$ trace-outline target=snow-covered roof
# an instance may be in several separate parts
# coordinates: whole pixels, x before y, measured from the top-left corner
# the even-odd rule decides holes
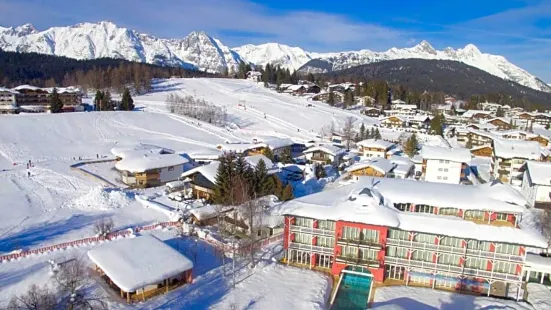
[[[136,238],[129,238],[117,241],[106,243],[88,251],[88,257],[106,273],[109,277],[118,287],[127,292],[133,292],[146,286],[159,283],[166,279],[182,274],[183,272],[193,268],[193,263],[186,257],[168,245],[151,235],[144,235]]]
[[[287,89],[293,91],[297,91],[301,89],[305,89],[307,87],[303,85],[292,85],[287,88]]]
[[[414,104],[408,104],[396,103],[394,106],[395,109],[401,109],[399,110],[409,109],[407,110],[417,109],[417,106]],[[400,101],[404,103],[406,102]],[[394,101],[393,103],[395,103]]]
[[[468,118],[470,118],[477,114],[481,114],[492,115],[493,112],[489,111],[481,110],[468,110],[461,116]]]
[[[468,127],[467,130],[470,133],[484,137],[492,139],[496,138],[497,135],[493,132],[483,131],[485,130],[480,130]]]
[[[532,268],[530,269],[540,271],[547,272],[551,272],[551,257],[547,257],[531,253],[527,253],[526,262],[526,266]]]
[[[410,160],[410,159],[403,156],[396,155],[392,155],[389,159],[390,161],[396,165],[396,166],[393,170],[395,174],[405,174],[409,173],[414,165],[413,161]]]
[[[506,158],[521,158],[534,160],[538,160],[541,156],[540,146],[538,142],[534,141],[507,140],[503,139],[494,139],[493,142],[494,152],[497,157]]]
[[[396,144],[380,139],[367,139],[358,142],[355,144],[363,147],[371,148],[375,148],[388,149],[395,145]]]
[[[55,88],[57,90],[58,94],[71,93],[81,93],[81,90],[77,88],[73,87],[57,87],[59,88]],[[54,88],[41,88],[44,90],[49,93],[52,93],[54,89]]]
[[[530,161],[526,161],[525,165],[527,169],[530,176],[531,181],[533,184],[551,186],[551,163],[543,162]]]
[[[188,159],[183,157],[178,154],[167,154],[163,155],[155,154],[147,154],[140,156],[131,156],[124,158],[116,163],[115,166],[118,170],[124,171],[128,171],[134,173],[139,173],[154,169],[156,169],[174,166],[182,165],[188,163]]]
[[[181,176],[183,178],[190,176],[196,173],[200,173],[202,175],[213,184],[216,182],[216,177],[218,169],[220,162],[218,161],[213,161],[209,163],[209,164],[197,167],[193,169],[191,169],[183,173]]]
[[[41,90],[41,88],[35,86],[27,85],[21,85],[16,87],[13,89],[17,91],[26,90]]]
[[[395,118],[403,122],[405,122],[405,119],[397,115],[392,115],[390,116],[384,117],[380,119],[381,122],[387,120],[391,118]]]
[[[211,205],[210,204],[198,208],[194,208],[189,210],[190,214],[194,216],[198,221],[206,220],[211,218],[216,217],[219,212],[223,213],[226,212],[233,210],[233,206],[229,206]]]
[[[183,181],[171,181],[173,182],[168,182],[164,185],[167,187],[171,189],[174,189],[181,188],[185,187],[187,182]]]
[[[392,206],[394,195],[402,189],[400,185],[421,183],[433,184],[406,180],[397,180],[385,178],[360,177],[358,182],[295,199],[282,204],[279,213],[319,219],[338,220],[398,228],[402,230],[441,235],[462,238],[525,245],[538,248],[547,248],[547,241],[542,237],[532,232],[510,227],[501,227],[480,224],[453,217],[415,213],[401,212]],[[464,199],[469,196],[454,193],[446,199],[450,202]],[[425,198],[439,193],[438,189],[432,190],[423,189]],[[390,186],[381,186],[388,180],[392,180]],[[479,202],[475,204],[484,204],[485,201]],[[467,188],[473,186],[461,186]],[[441,203],[439,207],[445,207]],[[394,192],[390,192],[392,188]]]
[[[506,123],[509,124],[511,123],[511,120],[509,119],[507,119],[503,117],[495,117],[491,119],[490,119],[484,122],[486,123],[490,123],[490,122],[498,120]]]
[[[427,115],[415,115],[408,121],[413,122],[424,122],[428,119],[430,122],[431,118],[431,117]]]
[[[476,127],[479,129],[484,130],[493,130],[497,128],[497,126],[496,126],[491,123],[480,123],[476,124],[469,124],[465,127],[469,128]]]
[[[386,174],[391,171],[397,166],[385,158],[378,157],[370,160],[363,161],[355,163],[346,169],[346,171],[353,171],[370,167],[374,169],[383,174]]]
[[[435,146],[423,145],[421,150],[421,154],[424,159],[448,160],[450,161],[470,164],[471,158],[471,154],[468,149],[462,148],[447,148]]]
[[[175,153],[174,150],[158,146],[147,144],[140,143],[133,145],[120,147],[116,147],[111,149],[111,153],[115,156],[120,158],[124,158],[132,156],[141,156],[149,154],[171,154]]]
[[[405,104],[406,102],[400,99],[396,99],[391,101],[393,102],[391,103],[396,104]]]
[[[499,180],[495,180],[493,181],[484,183],[477,186],[481,191],[484,191],[486,196],[493,199],[505,202],[512,204],[521,205],[527,205],[528,203],[525,197],[519,191],[508,184],[503,183]]]
[[[9,89],[4,87],[0,87],[0,93],[6,93],[15,94],[19,94],[19,92],[15,90]]]
[[[311,153],[317,151],[319,151],[335,156],[342,154],[346,151],[345,150],[333,145],[327,144],[324,145],[320,145],[309,148],[302,153]]]
[[[272,150],[284,147],[290,146],[294,144],[294,141],[288,138],[281,138],[271,137],[273,138],[269,138],[262,140],[261,144],[262,143],[264,144]]]
[[[263,160],[266,165],[266,168],[269,169],[273,167],[274,165],[272,161],[268,158],[265,156],[261,154],[256,154],[258,155],[247,156],[245,157],[245,161],[254,169],[258,164],[260,160]]]

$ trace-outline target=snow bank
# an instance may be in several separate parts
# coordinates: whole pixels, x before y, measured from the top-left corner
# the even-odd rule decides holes
[[[140,196],[136,196],[136,200],[146,208],[150,208],[160,212],[164,214],[170,219],[175,219],[178,217],[178,213],[173,209],[163,204],[148,199],[148,197]]]
[[[535,283],[527,283],[527,289],[528,293],[527,300],[536,310],[544,310],[551,309],[551,292],[549,288],[541,284]]]
[[[74,199],[70,203],[70,205],[77,208],[86,209],[95,209],[104,210],[122,208],[128,206],[133,200],[133,194],[119,189],[104,188],[99,186],[93,188],[87,193]]]

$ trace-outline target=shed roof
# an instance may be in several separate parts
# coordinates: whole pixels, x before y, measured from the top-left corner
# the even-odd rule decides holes
[[[167,154],[163,155],[155,154],[152,155],[146,154],[141,156],[132,156],[124,158],[116,163],[115,166],[118,170],[124,171],[128,171],[134,173],[141,173],[149,170],[162,168],[181,165],[188,163],[188,159],[183,157],[178,154]]]

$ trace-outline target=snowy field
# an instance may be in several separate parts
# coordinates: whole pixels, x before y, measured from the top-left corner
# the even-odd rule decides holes
[[[465,310],[469,309],[488,310],[495,309],[522,310],[535,309],[528,304],[522,302],[475,296],[457,294],[425,288],[418,288],[401,286],[399,287],[384,287],[376,290],[374,301],[371,308],[379,310]]]

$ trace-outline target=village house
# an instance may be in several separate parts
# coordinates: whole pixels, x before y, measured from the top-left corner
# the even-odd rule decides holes
[[[115,147],[111,149],[111,154],[115,156],[116,161],[120,161],[124,158],[131,157],[136,157],[150,155],[160,155],[173,154],[176,152],[170,149],[150,144],[138,143],[138,144],[127,146]]]
[[[535,118],[535,114],[533,113],[522,111],[524,112],[520,112],[513,115],[513,119],[517,119],[527,121],[533,121]]]
[[[408,121],[409,126],[412,128],[420,130],[428,130],[430,127],[431,118],[427,115],[416,115],[411,118]]]
[[[389,116],[381,119],[380,122],[381,127],[394,128],[401,128],[405,127],[406,123],[406,120],[401,117],[397,116]]]
[[[479,130],[488,131],[492,131],[497,130],[497,127],[490,123],[483,122],[479,123],[471,123],[467,125],[466,124],[466,128],[474,129]]]
[[[423,170],[424,180],[428,182],[436,182],[443,183],[458,184],[466,178],[471,160],[471,155],[468,149],[462,148],[454,148],[450,149],[442,147],[430,146],[426,145],[422,147],[420,155],[423,157]]]
[[[325,164],[330,164],[334,166],[338,165],[344,155],[345,150],[340,148],[336,146],[326,144],[324,145],[320,145],[309,148],[303,152],[307,160],[313,162]]]
[[[379,284],[392,284],[417,285],[460,292],[507,297],[512,287],[517,289],[515,299],[520,299],[526,258],[528,248],[546,249],[547,243],[543,237],[533,232],[516,228],[516,217],[523,212],[526,201],[521,195],[500,187],[484,186],[465,186],[371,177],[358,177],[358,182],[292,200],[285,205],[282,212],[285,216],[284,240],[285,262],[311,269],[324,270],[342,278],[346,270],[364,270]],[[511,203],[502,200],[503,196],[516,199]],[[362,273],[355,273],[355,277],[362,277]]]
[[[470,140],[472,147],[487,145],[487,144],[491,144],[494,138],[495,138],[494,134],[490,133],[490,132],[478,130],[470,128],[468,128],[468,141]]]
[[[58,95],[60,99],[63,104],[63,111],[66,112],[84,111],[84,107],[82,105],[82,93],[80,89],[73,87],[67,87],[65,88],[56,88]],[[51,95],[53,91],[53,88],[45,88],[49,95]]]
[[[456,126],[454,127],[450,127],[450,135],[448,136],[452,137],[455,136],[458,143],[463,146],[466,146],[467,142],[469,139],[469,133],[470,135],[469,129],[463,126]]]
[[[28,113],[39,112],[45,112],[49,111],[49,106],[50,102],[49,95],[48,91],[41,88],[29,85],[23,85],[16,87],[12,90],[19,92],[16,96],[17,105],[19,106],[20,110]]]
[[[395,147],[395,144],[381,139],[366,139],[368,140],[363,140],[356,143],[359,151],[363,156],[368,157],[375,157],[388,158],[387,153],[391,148]]]
[[[496,117],[488,120],[485,122],[493,125],[499,130],[508,130],[512,129],[512,125],[511,122],[504,118],[500,117]]]
[[[534,123],[539,124],[546,127],[546,126],[550,125],[551,121],[551,115],[546,113],[536,113],[534,117]]]
[[[372,107],[364,107],[360,112],[360,113],[370,117],[376,117],[380,116],[381,113],[379,109]]]
[[[368,96],[358,96],[354,98],[357,105],[358,104],[364,106],[366,106],[373,105],[373,104],[375,101],[372,97]]]
[[[257,71],[248,71],[247,74],[247,80],[254,82],[260,82],[262,78],[262,73]]]
[[[312,100],[317,101],[327,102],[329,99],[330,93],[332,93],[334,97],[335,102],[344,102],[344,93],[337,91],[333,91],[329,92],[320,92],[311,97]]]
[[[541,152],[539,143],[532,141],[522,141],[499,139],[494,139],[492,145],[493,151],[491,172],[494,177],[506,183],[518,186],[522,185],[523,175],[521,168],[527,160],[541,161]]]
[[[476,110],[467,110],[462,116],[463,118],[468,119],[475,121],[488,120],[494,118],[493,112],[488,111]]]
[[[152,235],[148,234],[133,238],[128,238],[114,242],[107,242],[88,251],[87,255],[94,264],[94,269],[109,286],[120,294],[128,303],[145,301],[147,299],[172,290],[192,281],[193,262],[185,256]]]
[[[219,161],[213,161],[208,164],[191,169],[181,174],[180,178],[187,181],[191,184],[192,194],[196,199],[200,199],[211,200],[214,190],[216,181],[216,177],[219,165]]]
[[[531,141],[535,141],[539,143],[540,145],[541,146],[545,148],[546,147],[549,145],[550,140],[548,137],[541,135],[533,134],[526,139],[526,140]]]
[[[415,165],[413,161],[406,157],[398,155],[392,155],[389,159],[391,163],[395,164],[395,168],[392,170],[391,175],[395,178],[400,179],[404,179],[409,178],[414,176],[415,169]]]
[[[397,166],[391,162],[383,157],[376,157],[371,159],[355,163],[346,169],[349,174],[355,176],[371,176],[384,177],[391,173]]]
[[[169,182],[177,180],[184,171],[184,165],[190,161],[186,158],[178,154],[168,154],[164,155],[156,154],[144,154],[139,156],[128,156],[116,162],[115,167],[120,173],[122,182],[130,186],[142,188],[159,186]]]
[[[18,113],[19,109],[18,109],[16,101],[16,97],[19,93],[17,91],[1,87],[0,88],[0,114],[13,114]]]
[[[470,151],[473,156],[486,157],[492,157],[493,153],[493,150],[491,144],[486,144],[488,145],[474,146],[474,147],[470,149]]]
[[[551,163],[538,162],[532,161],[526,161],[519,171],[524,172],[521,188],[523,194],[530,204],[531,206],[539,208],[551,208]]]

